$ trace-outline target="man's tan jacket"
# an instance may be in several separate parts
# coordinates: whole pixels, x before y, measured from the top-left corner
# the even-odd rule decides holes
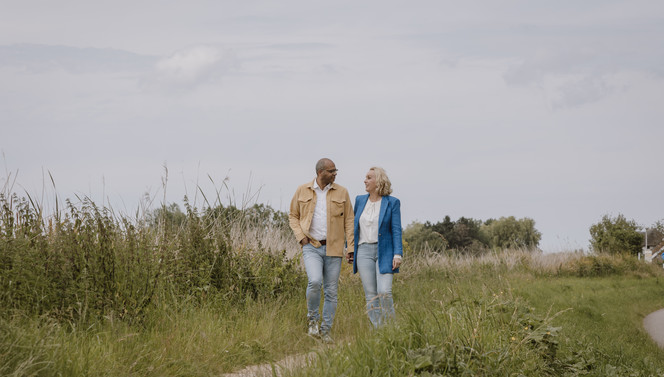
[[[354,216],[348,191],[342,186],[333,183],[327,194],[327,227],[326,256],[344,256],[344,240],[348,243],[347,248],[352,251],[354,247]],[[290,205],[289,224],[294,233],[298,243],[307,236],[311,241],[311,245],[317,248],[321,246],[319,241],[312,238],[309,233],[316,203],[316,194],[312,181],[298,187]]]

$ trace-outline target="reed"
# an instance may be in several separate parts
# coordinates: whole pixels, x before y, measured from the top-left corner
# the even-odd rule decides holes
[[[258,223],[261,208],[246,211],[221,206],[199,210],[187,205],[186,213],[171,213],[164,207],[150,219],[132,219],[118,215],[108,208],[101,208],[85,197],[77,203],[67,200],[62,212],[46,217],[41,207],[30,199],[0,194],[0,310],[7,315],[13,311],[37,315],[46,315],[61,320],[85,323],[109,316],[131,321],[139,321],[150,311],[166,305],[195,302],[201,304],[210,300],[234,302],[282,295],[291,292],[304,279],[292,241],[287,239],[288,230],[283,223],[268,219]]]

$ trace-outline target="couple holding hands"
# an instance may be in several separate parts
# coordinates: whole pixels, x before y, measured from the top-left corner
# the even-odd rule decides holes
[[[332,343],[330,332],[336,310],[338,283],[345,244],[348,249],[346,260],[353,265],[353,273],[359,272],[364,290],[368,317],[375,328],[394,318],[392,291],[393,274],[398,272],[403,256],[400,201],[391,195],[391,184],[384,170],[377,167],[370,168],[364,181],[367,194],[357,196],[352,207],[348,191],[343,187],[334,183],[338,170],[332,160],[324,158],[316,163],[316,178],[312,181],[299,186],[290,204],[289,224],[302,248],[304,264],[308,279],[306,294],[309,327],[308,334],[312,336],[320,336],[325,343]],[[324,295],[321,324],[319,328],[321,287]]]

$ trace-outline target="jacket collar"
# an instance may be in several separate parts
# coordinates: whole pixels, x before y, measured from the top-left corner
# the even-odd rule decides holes
[[[316,178],[314,178],[308,185],[309,188],[313,190],[316,187],[318,187],[316,180]],[[330,190],[336,189],[337,188],[337,184],[335,183],[333,183],[328,185]]]

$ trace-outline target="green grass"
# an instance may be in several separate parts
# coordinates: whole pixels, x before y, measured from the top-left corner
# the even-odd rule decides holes
[[[75,322],[63,322],[48,316],[25,315],[17,313],[0,318],[0,375],[17,376],[77,376],[81,375],[136,376],[213,376],[256,364],[277,362],[288,355],[304,354],[320,346],[319,342],[305,335],[306,325],[306,305],[304,299],[305,285],[294,288],[296,293],[290,296],[232,303],[211,301],[205,306],[194,301],[174,307],[165,305],[151,311],[149,316],[139,323],[123,321],[111,316],[81,327]],[[349,273],[350,266],[345,266],[342,281],[348,288],[341,292],[338,312],[346,314],[338,317],[335,329],[335,338],[340,342],[349,342],[359,334],[366,334],[369,328],[362,313],[350,313],[362,304],[361,287]]]
[[[220,312],[212,308],[200,308],[167,313],[153,319],[154,323],[142,329],[119,322],[102,322],[87,328],[71,328],[45,318],[13,318],[9,321],[2,320],[0,343],[1,353],[0,375],[54,375],[169,376],[200,376],[215,375],[245,366],[276,359],[289,353],[306,351],[314,345],[314,341],[300,335],[303,322],[297,314],[301,309],[294,301],[265,303],[253,302],[243,308]]]
[[[581,266],[592,261],[594,257],[571,256],[563,264],[539,265],[541,261],[522,253],[513,253],[497,257],[471,260],[455,264],[445,260],[409,274],[395,283],[395,298],[398,304],[399,321],[395,325],[367,335],[358,336],[355,341],[325,352],[308,367],[292,372],[297,376],[408,376],[412,375],[555,376],[664,376],[664,352],[658,348],[641,327],[645,315],[664,306],[663,286],[664,276],[659,269],[641,264],[630,270],[619,269],[627,262],[616,256],[613,275],[596,269],[596,277],[569,276],[588,274],[584,268],[572,269],[570,265]]]
[[[399,322],[378,331],[372,331],[365,314],[362,290],[358,276],[351,274],[347,265],[342,272],[340,296],[334,331],[336,346],[327,349],[306,336],[304,287],[291,297],[250,301],[234,306],[220,304],[167,306],[161,307],[139,325],[109,317],[84,327],[58,321],[47,316],[28,316],[17,314],[2,318],[0,327],[0,374],[20,376],[91,375],[128,376],[211,376],[240,369],[248,365],[277,362],[287,356],[318,350],[318,359],[291,373],[304,376],[433,375],[538,376],[543,375],[648,376],[664,374],[664,352],[658,350],[641,327],[642,317],[664,306],[662,294],[663,275],[660,270],[638,263],[634,270],[593,277],[574,276],[573,270],[556,264],[541,266],[539,256],[520,253],[507,253],[503,255],[457,261],[446,259],[424,261],[411,260],[411,269],[397,277],[394,287]],[[564,263],[575,265],[586,257],[569,256]]]
[[[306,336],[305,278],[295,243],[284,224],[284,216],[256,205],[249,211],[220,207],[198,209],[187,207],[185,213],[163,207],[152,220],[124,218],[87,200],[77,204],[68,202],[63,213],[48,218],[34,201],[0,194],[0,376],[214,376],[257,364],[278,363],[287,356],[317,352],[317,357],[291,372],[301,376],[436,375],[473,376],[664,376],[664,354],[644,332],[641,321],[648,314],[664,306],[662,269],[627,256],[566,253],[547,255],[525,251],[490,253],[475,257],[411,252],[393,286],[398,322],[377,331],[372,330],[364,310],[364,298],[359,278],[345,263],[341,274],[339,300],[333,333],[336,346],[326,347]]]
[[[598,375],[609,375],[607,368],[624,366],[626,370],[636,370],[664,373],[664,367],[661,362],[663,354],[649,338],[642,326],[643,318],[652,312],[664,307],[664,277],[614,276],[598,278],[576,278],[568,277],[549,280],[539,279],[523,279],[512,282],[515,292],[541,311],[548,310],[555,312],[569,308],[557,321],[562,327],[561,337],[565,342],[560,348],[573,350],[581,346],[591,346],[597,351],[594,355],[605,368],[598,371]]]

